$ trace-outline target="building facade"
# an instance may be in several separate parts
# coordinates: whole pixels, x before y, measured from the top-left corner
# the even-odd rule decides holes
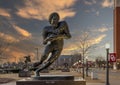
[[[120,0],[114,0],[114,52],[116,53],[117,59],[117,64],[116,62],[117,65],[117,69],[120,65]]]

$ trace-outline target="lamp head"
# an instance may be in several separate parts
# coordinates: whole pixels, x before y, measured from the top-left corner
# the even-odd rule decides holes
[[[108,49],[110,48],[110,44],[108,43],[106,43],[105,48]]]

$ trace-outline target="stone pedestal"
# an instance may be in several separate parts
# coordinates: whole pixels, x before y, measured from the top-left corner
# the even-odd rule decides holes
[[[70,75],[43,75],[36,77],[32,77],[34,81],[35,80],[74,80],[74,76]]]
[[[42,73],[49,73],[49,70],[47,69],[45,69],[40,72]]]
[[[17,85],[86,85],[86,81],[85,80],[75,79],[74,80],[74,76],[60,75],[47,75],[43,76],[30,78],[25,79],[17,81],[16,84]]]
[[[19,71],[19,77],[30,77],[31,76],[30,71],[25,71],[21,70],[23,71]]]

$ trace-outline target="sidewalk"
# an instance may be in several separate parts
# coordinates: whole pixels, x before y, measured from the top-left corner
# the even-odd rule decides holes
[[[74,75],[76,77],[81,77],[83,75],[81,73],[77,72],[73,71],[75,72],[65,72],[57,71],[48,73],[46,73],[51,75],[55,74],[58,75],[56,74],[67,75]],[[96,80],[91,79],[91,77],[86,77],[86,85],[105,85],[105,82],[102,81],[98,79]],[[9,74],[1,75],[0,73],[1,76],[6,78],[7,77],[8,78],[9,76],[9,78],[13,77],[13,79],[18,79],[17,80],[22,79],[18,77],[18,74]],[[0,84],[1,85],[16,85],[16,80],[15,81],[12,81],[8,83]],[[43,75],[45,74],[44,72]]]
[[[86,83],[86,85],[105,85],[105,83]]]
[[[105,85],[105,83],[86,83],[86,85]],[[0,84],[1,85],[16,85],[16,82],[9,82],[11,83]]]

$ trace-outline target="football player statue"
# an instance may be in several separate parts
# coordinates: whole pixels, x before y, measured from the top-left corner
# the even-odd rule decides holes
[[[59,57],[63,48],[64,43],[64,39],[68,39],[71,38],[71,34],[70,34],[68,26],[66,22],[64,21],[60,21],[59,23],[59,18],[60,18],[58,13],[54,12],[55,13],[50,14],[49,19],[50,26],[46,26],[43,30],[42,34],[43,38],[43,44],[46,45],[43,55],[41,56],[41,60],[38,62],[34,63],[34,67],[38,67],[35,71],[35,75],[38,76],[40,76],[39,72],[48,67]],[[49,58],[47,57],[50,56]],[[46,60],[47,58],[47,62]]]

